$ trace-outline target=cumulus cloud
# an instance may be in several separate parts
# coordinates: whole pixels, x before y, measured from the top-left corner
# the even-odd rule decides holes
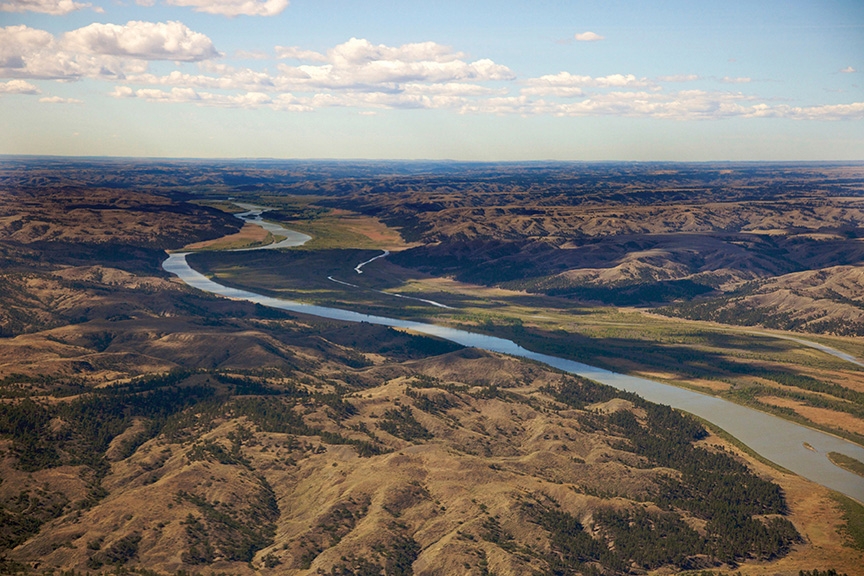
[[[218,55],[209,38],[202,34],[190,30],[184,25],[176,22],[156,23],[132,21],[123,26],[110,24],[93,24],[67,33],[57,38],[48,32],[20,25],[0,29],[0,77],[75,80],[82,78],[123,79],[129,74],[141,74],[147,71],[148,60],[197,61]]]
[[[243,15],[252,16],[274,16],[280,14],[289,4],[289,0],[166,0],[168,4],[176,6],[190,7],[197,12],[221,15],[231,17]]]
[[[213,58],[218,54],[209,38],[175,22],[161,23],[128,22],[125,26],[97,24],[75,30],[57,38],[45,31],[19,26],[0,29],[0,75],[16,79],[0,85],[0,92],[39,94],[38,89],[23,78],[53,78],[67,80],[83,77],[104,79],[116,84],[109,94],[115,98],[223,108],[266,109],[301,112],[330,107],[352,108],[360,112],[390,109],[447,109],[472,114],[636,117],[678,120],[702,120],[730,118],[785,118],[801,120],[864,119],[864,103],[795,107],[735,91],[665,90],[665,83],[682,83],[705,79],[695,74],[660,76],[651,79],[630,74],[582,75],[564,71],[518,81],[510,69],[489,59],[470,59],[463,53],[433,41],[390,46],[353,38],[322,53],[295,46],[275,46],[276,70],[232,66]],[[147,67],[151,60],[177,61],[175,70],[157,74]],[[75,103],[70,99],[44,97],[47,103]],[[746,84],[750,78],[726,78],[725,83]]]
[[[108,94],[111,96],[119,99],[124,98],[130,98],[135,96],[134,92],[132,88],[127,86],[115,86],[113,91]]]
[[[523,94],[534,96],[546,95],[568,98],[582,96],[585,88],[641,87],[647,87],[653,85],[646,78],[639,78],[631,74],[626,75],[616,74],[600,77],[594,77],[583,75],[574,75],[567,72],[562,72],[552,75],[545,75],[538,78],[529,79],[524,82]]]
[[[56,96],[50,97],[44,97],[39,99],[39,102],[45,103],[58,104],[80,104],[84,102],[78,99],[72,98],[64,98]]]
[[[24,59],[47,48],[54,42],[53,35],[44,31],[31,28],[24,25],[11,26],[0,29],[0,69],[12,70],[25,68],[26,64]]]
[[[159,23],[140,21],[131,21],[124,25],[95,23],[64,34],[64,45],[75,51],[83,53],[133,57],[146,60],[198,61],[219,56],[211,40],[204,34],[192,31],[182,23],[174,21]]]
[[[352,39],[329,50],[324,54],[295,47],[276,47],[276,54],[281,58],[291,58],[301,60],[296,64],[280,63],[275,73],[235,67],[212,61],[198,62],[199,73],[175,71],[159,76],[149,73],[125,75],[125,81],[130,84],[285,93],[321,93],[325,92],[401,94],[410,100],[420,93],[437,96],[436,102],[442,102],[444,92],[454,97],[476,96],[491,90],[481,85],[486,82],[511,80],[515,77],[509,69],[488,59],[465,61],[462,54],[442,45],[431,42],[407,44],[400,46],[375,45],[365,40]]]
[[[608,116],[653,118],[675,120],[715,120],[729,118],[784,118],[800,120],[827,120],[864,119],[864,102],[836,105],[794,107],[786,105],[773,105],[762,102],[757,98],[740,93],[687,90],[673,92],[613,90],[605,93],[595,93],[575,100],[561,101],[541,99],[533,100],[524,94],[520,97],[491,98],[472,102],[462,108],[463,113],[495,114],[544,115],[577,117],[582,116]]]
[[[606,38],[591,31],[585,31],[587,32],[578,33],[574,35],[574,40],[581,42],[591,42],[603,40]]]
[[[42,30],[34,29],[21,24],[0,29],[0,76],[16,78],[77,79],[83,76],[97,76],[111,74],[115,76],[122,75],[119,63],[108,59],[74,54],[62,48],[52,34]]]
[[[90,8],[99,13],[105,12],[99,7],[95,7],[89,3],[81,3],[70,0],[8,0],[0,4],[0,11],[9,12],[26,12],[28,11],[53,15],[64,15],[74,11]]]
[[[365,39],[350,38],[350,40],[333,48],[328,52],[329,60],[338,65],[360,65],[376,61],[425,62],[450,62],[465,57],[462,53],[453,52],[449,47],[432,42],[411,43],[396,47],[392,47],[384,45],[375,45]]]
[[[840,70],[841,73],[856,73],[857,71],[854,67],[850,66],[847,66],[847,67]]]
[[[399,84],[410,82],[423,82],[436,83],[468,80],[479,81],[502,80],[512,79],[512,74],[506,67],[497,65],[490,60],[483,59],[470,63],[461,61],[445,62],[423,61],[419,62],[393,61],[373,61],[360,66],[342,66],[330,64],[320,66],[280,67],[287,83],[298,87],[341,88],[399,90]]]
[[[34,95],[39,94],[42,92],[34,85],[22,80],[12,80],[4,83],[0,82],[0,94],[19,94]]]
[[[126,83],[148,86],[137,90],[127,86],[117,87],[111,95],[118,98],[137,98],[153,102],[191,103],[202,106],[257,108],[267,107],[279,110],[305,111],[323,107],[392,108],[459,108],[472,99],[507,92],[503,88],[484,86],[483,82],[513,79],[512,71],[487,59],[465,62],[462,53],[432,42],[407,44],[400,46],[375,45],[365,40],[352,39],[322,54],[295,48],[278,47],[277,55],[323,61],[319,64],[279,65],[275,74],[230,66],[212,61],[198,63],[200,73],[192,74],[176,71],[160,76],[147,73],[127,76]],[[232,95],[215,93],[211,90],[242,91]]]
[[[476,82],[510,80],[515,77],[509,69],[488,59],[481,59],[471,62],[465,61],[462,53],[453,51],[448,47],[432,42],[414,43],[397,46],[376,45],[364,39],[354,38],[329,50],[325,56],[312,53],[304,55],[313,59],[325,58],[320,65],[302,64],[295,66],[283,64],[278,67],[280,75],[276,83],[286,89],[330,89],[399,92],[404,83],[427,83],[432,84],[469,81]],[[283,49],[283,53],[297,56],[303,54],[297,50]]]

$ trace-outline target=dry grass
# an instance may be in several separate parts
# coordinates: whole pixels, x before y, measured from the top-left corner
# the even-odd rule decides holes
[[[256,246],[262,246],[273,242],[274,238],[272,234],[256,224],[245,223],[240,231],[234,234],[207,241],[191,243],[183,247],[180,251],[213,250],[229,250],[241,248],[248,248]]]
[[[372,249],[396,251],[403,250],[414,245],[405,242],[396,230],[388,227],[376,218],[342,210],[335,209],[313,219],[287,221],[282,223],[287,228],[311,235],[312,239],[301,248],[307,250],[337,249],[341,248],[358,249]]]
[[[853,432],[860,434],[864,434],[864,423],[861,419],[849,414],[832,410],[810,406],[798,401],[786,398],[780,398],[772,396],[760,396],[759,401],[769,405],[792,409],[801,416],[814,423],[833,428],[837,428]]]

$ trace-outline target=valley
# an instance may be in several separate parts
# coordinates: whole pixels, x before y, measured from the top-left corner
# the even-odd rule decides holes
[[[777,332],[674,317],[667,311],[701,296],[661,289],[656,308],[553,293],[527,272],[573,263],[566,244],[506,217],[467,208],[454,217],[397,200],[375,213],[387,187],[432,199],[447,181],[462,204],[498,204],[493,189],[559,191],[580,170],[507,166],[336,166],[295,164],[122,166],[81,161],[73,169],[9,162],[3,165],[3,307],[0,493],[2,571],[45,573],[56,570],[324,574],[589,574],[733,572],[776,575],[831,568],[854,575],[862,562],[861,505],[757,459],[731,437],[669,408],[541,365],[390,328],[328,320],[217,297],[190,289],[161,270],[164,251],[196,246],[189,263],[221,282],[274,296],[451,326],[508,338],[532,349],[728,397],[859,441],[861,367],[786,338],[813,340],[861,359],[864,347],[856,336],[839,331]],[[857,233],[856,167],[820,167],[784,175],[787,183],[816,181],[848,204],[794,219],[816,231],[835,226],[848,238]],[[254,230],[219,244],[242,229],[226,199],[272,207],[266,216],[314,238],[301,248],[250,252],[218,251],[271,240]],[[855,268],[854,245],[808,244],[802,250],[821,265],[846,253],[840,266]],[[767,168],[729,180],[765,202]],[[602,274],[579,271],[579,281],[603,286]],[[609,188],[641,174],[623,173],[594,188]],[[391,292],[444,303],[451,309],[380,293]],[[645,282],[697,281],[679,272]],[[593,203],[619,202],[617,195],[586,195]],[[539,192],[521,204],[542,206],[549,192]],[[723,272],[730,284],[753,276]],[[387,249],[391,255],[354,269]],[[587,166],[595,178],[610,167]],[[663,193],[671,204],[685,191]],[[686,190],[691,201],[710,193]],[[501,281],[488,276],[494,269],[509,277]],[[854,274],[837,282],[854,288]]]

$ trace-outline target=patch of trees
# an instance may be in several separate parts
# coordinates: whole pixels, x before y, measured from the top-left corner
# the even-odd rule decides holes
[[[844,336],[864,336],[864,322],[838,318],[815,319],[811,317],[794,317],[790,312],[778,312],[774,307],[755,307],[737,293],[733,295],[716,298],[701,302],[687,302],[656,309],[657,313],[672,317],[677,317],[695,320],[711,321],[733,325],[758,326],[778,330],[833,334]]]
[[[409,535],[405,534],[403,528],[394,524],[390,528],[386,543],[377,544],[372,547],[373,556],[343,556],[340,563],[335,564],[327,575],[332,576],[413,576],[413,564],[421,550],[420,545]]]
[[[139,533],[132,533],[121,538],[112,544],[108,549],[100,551],[90,556],[87,562],[87,567],[91,569],[98,569],[106,565],[117,567],[124,565],[137,557],[140,542],[142,538]]]
[[[656,504],[670,512],[685,511],[706,522],[706,536],[697,538],[668,517],[647,518],[640,512],[629,512],[626,520],[614,515],[598,516],[597,523],[614,533],[616,537],[635,542],[645,537],[646,525],[653,530],[660,525],[670,535],[652,558],[632,556],[628,559],[638,563],[669,562],[685,568],[687,557],[706,553],[717,561],[731,563],[744,558],[769,559],[784,555],[800,537],[792,524],[782,516],[788,510],[780,487],[758,477],[743,464],[725,452],[710,451],[693,444],[708,434],[696,420],[666,406],[650,403],[629,393],[623,395],[646,413],[643,422],[629,410],[619,410],[608,415],[594,413],[585,415],[579,420],[590,428],[606,430],[622,438],[613,447],[642,456],[652,466],[680,471],[680,478],[666,476],[659,480],[652,497]],[[577,408],[621,394],[589,381],[568,379],[551,392],[556,400]],[[775,515],[767,521],[760,518],[768,515]]]
[[[814,392],[823,393],[852,402],[864,407],[864,393],[835,384],[824,382],[809,376],[785,372],[767,371],[758,370],[754,375],[774,381],[784,386],[791,387],[795,387]]]
[[[367,496],[356,501],[352,498],[338,504],[329,511],[318,521],[316,526],[301,540],[300,545],[302,552],[299,559],[299,568],[308,569],[320,553],[337,544],[354,529],[357,523],[366,516],[370,502]]]
[[[430,414],[437,415],[446,413],[447,410],[458,407],[462,404],[455,395],[445,393],[429,394],[419,392],[409,387],[406,391],[406,395],[412,398],[415,407]]]
[[[63,494],[42,488],[22,490],[16,496],[0,501],[0,551],[8,550],[27,540],[31,536],[37,533],[44,523],[61,515],[69,501]]]
[[[410,407],[406,406],[400,408],[387,410],[382,417],[378,425],[380,429],[404,440],[412,442],[431,439],[434,436],[416,420]]]
[[[392,262],[406,267],[424,270],[436,275],[451,275],[461,281],[491,285],[532,277],[542,276],[548,274],[552,252],[557,249],[547,244],[534,242],[492,239],[477,239],[467,240],[455,239],[432,246],[423,246],[395,253],[390,258]]]
[[[183,563],[196,565],[209,564],[220,559],[231,561],[250,562],[257,551],[272,544],[276,529],[275,522],[279,517],[279,510],[273,490],[263,477],[257,475],[258,491],[250,496],[251,500],[248,506],[240,508],[224,503],[212,503],[202,496],[182,491],[177,493],[177,499],[192,504],[198,509],[200,516],[189,514],[184,522],[188,549],[182,556]]]
[[[368,457],[389,452],[386,448],[377,443],[345,437],[338,433],[318,429],[307,425],[304,421],[301,413],[295,410],[296,400],[288,398],[252,398],[237,398],[227,406],[227,413],[232,417],[245,416],[261,430],[267,432],[320,437],[322,441],[328,444],[353,446],[361,457]],[[332,395],[320,395],[315,398],[331,399],[330,406],[337,406],[342,410],[353,413],[354,407],[340,398]],[[222,413],[225,409],[218,407],[216,414]]]
[[[548,282],[538,283],[531,283],[527,289],[532,292],[590,302],[594,301],[617,306],[642,306],[652,304],[671,302],[677,300],[689,300],[715,290],[712,286],[686,279],[675,280],[653,281],[648,280],[635,283],[621,283],[607,286],[595,285],[563,285],[559,287],[547,287]]]
[[[211,387],[193,386],[178,387],[171,384],[178,376],[169,374],[165,379],[166,386],[160,387],[155,378],[150,383],[151,388],[142,390],[116,388],[97,389],[68,403],[49,405],[38,403],[28,398],[15,402],[0,404],[0,434],[10,437],[18,460],[18,467],[26,471],[34,471],[66,464],[98,467],[111,441],[130,426],[134,418],[145,418],[149,420],[148,430],[130,443],[127,452],[156,434],[169,417],[214,394]],[[48,426],[53,420],[59,424],[54,430]]]
[[[181,440],[220,415],[245,416],[266,431],[320,436],[327,443],[353,445],[361,456],[380,454],[386,450],[376,444],[310,428],[303,421],[302,414],[294,410],[295,403],[309,399],[309,394],[290,384],[275,388],[251,378],[212,374],[209,381],[224,386],[228,394],[243,394],[226,403],[214,385],[193,385],[186,381],[193,373],[178,372],[136,379],[125,385],[91,390],[70,402],[53,404],[40,403],[28,398],[0,403],[0,434],[11,440],[11,448],[20,469],[31,472],[63,465],[84,465],[90,468],[88,494],[77,506],[90,507],[106,494],[100,483],[109,468],[104,456],[111,442],[129,427],[135,418],[141,418],[146,424],[142,432],[126,440],[120,451],[120,457],[129,456],[144,442],[163,432],[167,439]],[[18,498],[0,503],[0,550],[15,546],[37,532],[43,523],[62,514],[69,503],[62,495],[39,490],[21,493]],[[196,445],[190,452],[192,459],[200,458],[241,466],[246,462],[238,446],[228,449],[211,442]],[[355,408],[337,395],[320,395],[320,402],[338,414],[350,414]],[[106,557],[99,561],[109,564],[114,561]]]

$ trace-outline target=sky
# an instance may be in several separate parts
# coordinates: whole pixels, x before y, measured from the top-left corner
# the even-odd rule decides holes
[[[449,159],[468,161],[567,160],[701,161],[722,160],[864,160],[864,0],[461,0],[0,0],[0,154],[217,158]]]

